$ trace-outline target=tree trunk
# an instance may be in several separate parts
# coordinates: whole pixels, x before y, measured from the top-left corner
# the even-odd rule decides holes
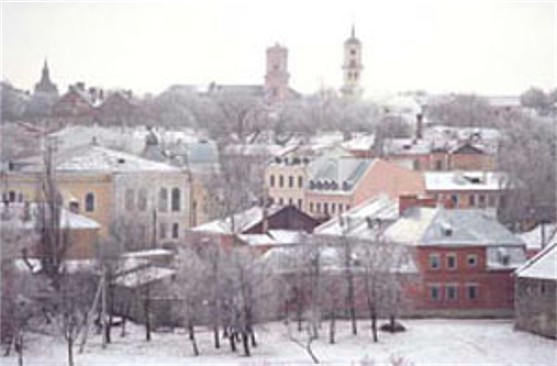
[[[67,341],[68,362],[68,366],[74,366],[73,351],[73,340],[70,334],[70,336]]]
[[[389,317],[391,332],[393,332],[394,334],[395,328],[395,318],[394,314],[391,314]]]
[[[189,336],[190,342],[191,340],[193,352],[195,356],[199,356],[199,351],[195,336],[195,331],[194,326],[190,323],[188,326]]]
[[[251,342],[252,347],[256,348],[258,345],[256,339],[254,330],[252,326],[250,326],[249,329],[249,331]]]
[[[375,309],[375,305],[373,305],[371,309],[371,327],[373,338],[373,340],[376,344],[378,341],[377,320],[377,314]]]
[[[249,341],[248,333],[247,330],[242,330],[242,335],[241,333],[244,352],[245,356],[250,357],[251,355]]]
[[[213,327],[214,341],[215,348],[218,349],[220,348],[220,344],[219,331],[218,325],[214,325]]]
[[[236,352],[236,343],[234,330],[233,332],[232,329],[229,335],[229,339],[231,350],[232,352]]]
[[[18,356],[18,364],[19,366],[23,366],[23,336],[21,332],[22,331],[20,331],[16,338],[16,341],[15,348],[17,352]]]
[[[336,315],[335,311],[332,311],[330,317],[330,323],[329,342],[330,344],[334,344],[335,342],[335,331]]]
[[[121,333],[120,336],[123,337],[125,336],[126,332],[125,328],[126,322],[126,318],[124,314],[122,317],[121,329]]]
[[[146,288],[145,293],[144,306],[146,334],[146,341],[150,341],[151,339],[151,327],[150,300],[149,285],[147,285]]]

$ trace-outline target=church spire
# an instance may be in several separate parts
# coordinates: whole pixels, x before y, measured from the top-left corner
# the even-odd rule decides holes
[[[351,32],[351,38],[355,38],[355,25],[356,24],[352,23]]]

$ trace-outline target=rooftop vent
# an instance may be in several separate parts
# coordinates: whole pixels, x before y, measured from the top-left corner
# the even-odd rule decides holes
[[[123,158],[118,158],[117,160],[118,164],[123,164],[127,161]]]
[[[441,224],[441,231],[443,236],[446,237],[452,237],[453,235],[453,227],[448,223],[446,222]]]

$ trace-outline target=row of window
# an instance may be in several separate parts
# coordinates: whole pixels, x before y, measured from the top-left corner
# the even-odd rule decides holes
[[[341,203],[329,203],[325,202],[323,203],[317,202],[315,203],[310,201],[309,206],[309,211],[312,213],[323,214],[327,215],[332,214],[341,213],[350,209],[350,205],[348,204],[345,205]]]
[[[135,189],[131,188],[125,190],[125,209],[128,211],[132,211],[136,209],[140,211],[146,211],[148,204],[148,193],[146,188],[140,188],[137,192],[137,196]],[[179,212],[181,209],[181,192],[179,188],[172,188],[170,192],[170,210],[174,212]],[[169,190],[166,188],[160,188],[158,196],[158,210],[161,212],[168,212],[169,194]]]
[[[441,261],[441,254],[435,253],[429,254],[429,268],[435,270],[440,269],[442,264]],[[445,268],[448,269],[453,270],[457,269],[457,253],[450,253],[445,255]],[[478,264],[478,254],[467,254],[467,259],[466,263],[468,268],[475,268]]]
[[[444,299],[448,301],[457,301],[459,298],[459,296],[463,296],[469,300],[477,300],[479,297],[479,285],[475,283],[467,283],[463,286],[456,283],[449,283],[445,284],[428,284],[429,292],[429,297],[431,301],[440,301]]]
[[[466,195],[462,194],[452,194],[448,197],[455,206],[462,202],[467,201],[467,206],[472,207],[477,207],[481,208],[490,207],[497,207],[497,196],[493,194],[475,194],[471,193]],[[435,193],[434,197],[438,200],[444,197]],[[499,205],[503,205],[503,198],[502,195],[499,199]]]
[[[23,193],[14,191],[10,191],[8,192],[2,192],[2,201],[5,202],[22,202],[24,201],[24,197]]]
[[[294,188],[295,184],[296,177],[291,175],[287,177],[288,183],[288,188]],[[278,187],[282,189],[285,185],[285,176],[279,174],[278,178]],[[274,187],[277,183],[275,180],[275,176],[274,175],[270,175],[269,179],[269,183],[270,187]],[[297,179],[297,187],[302,189],[303,185],[303,176],[298,176]]]
[[[295,200],[292,198],[285,199],[281,197],[279,197],[276,201],[277,204],[281,206],[283,206],[287,204],[291,206],[295,204]],[[296,202],[297,207],[301,210],[303,209],[303,200],[301,199],[297,199]],[[271,197],[271,203],[273,203],[275,202]]]

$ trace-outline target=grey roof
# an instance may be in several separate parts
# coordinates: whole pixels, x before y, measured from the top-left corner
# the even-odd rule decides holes
[[[374,161],[373,159],[345,158],[337,158],[325,156],[313,161],[309,167],[309,176],[310,184],[309,188],[313,190],[351,191]]]
[[[441,207],[435,208],[411,208],[396,222],[386,230],[385,237],[390,240],[415,245],[463,245],[496,246],[500,245],[513,246],[525,246],[524,241],[512,233],[494,218],[483,210],[475,209],[445,209]]]

